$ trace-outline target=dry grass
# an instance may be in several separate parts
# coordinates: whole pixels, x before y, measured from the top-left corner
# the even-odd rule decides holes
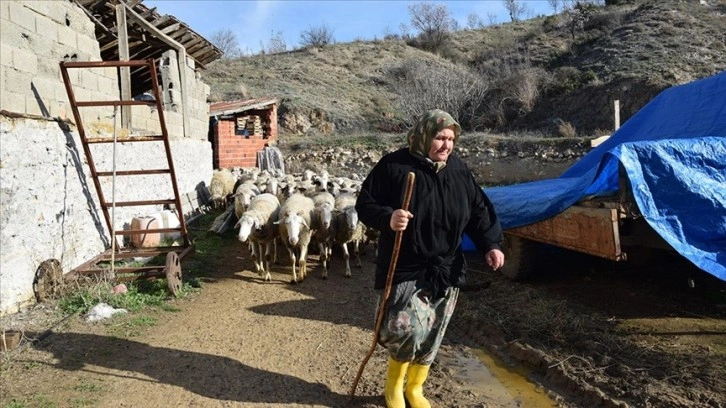
[[[726,47],[722,33],[726,20],[726,6],[718,4],[704,5],[689,1],[631,1],[625,5],[600,8],[573,39],[563,18],[545,17],[452,33],[451,46],[438,56],[416,48],[391,35],[385,40],[359,41],[221,61],[210,65],[203,75],[215,100],[270,96],[281,98],[280,112],[310,117],[323,113],[324,121],[310,133],[369,131],[397,132],[405,129],[406,115],[394,73],[408,60],[417,60],[421,65],[447,59],[454,64],[478,70],[489,89],[488,98],[473,115],[484,119],[466,121],[472,129],[500,132],[515,129],[538,129],[551,134],[557,133],[554,117],[568,122],[582,134],[612,127],[611,99],[620,95],[628,101],[622,105],[622,121],[626,120],[664,88],[714,74],[726,69]],[[510,78],[509,82],[496,80]]]

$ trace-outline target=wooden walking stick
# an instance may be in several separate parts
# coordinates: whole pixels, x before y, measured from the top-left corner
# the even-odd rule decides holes
[[[349,394],[352,398],[355,394],[355,391],[364,369],[368,361],[372,355],[378,342],[378,338],[382,324],[388,299],[391,291],[393,278],[404,230],[400,230],[396,232],[392,256],[390,263],[385,287],[382,300],[379,307],[376,322],[374,333],[373,342],[358,371]],[[402,209],[407,211],[409,206],[413,190],[415,175],[412,171],[408,173],[406,190]]]

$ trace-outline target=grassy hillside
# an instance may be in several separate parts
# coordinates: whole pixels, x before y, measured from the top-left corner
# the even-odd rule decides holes
[[[726,69],[726,5],[717,1],[648,0],[628,2],[624,5],[572,10],[553,16],[452,33],[450,39],[434,53],[427,51],[419,38],[392,38],[378,41],[341,43],[320,48],[308,48],[277,54],[252,56],[215,62],[202,74],[211,87],[210,100],[225,100],[253,97],[274,96],[281,99],[280,122],[283,132],[309,134],[399,132],[409,126],[412,114],[425,108],[440,107],[456,111],[466,130],[500,132],[528,130],[545,135],[584,136],[609,132],[613,125],[613,100],[620,100],[622,123],[663,89],[715,74]]]

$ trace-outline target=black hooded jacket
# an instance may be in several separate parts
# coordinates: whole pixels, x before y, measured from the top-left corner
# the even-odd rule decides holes
[[[477,184],[465,163],[453,154],[449,157],[444,168],[436,173],[429,162],[421,157],[411,154],[406,147],[386,155],[377,163],[364,181],[355,206],[360,219],[366,226],[380,230],[375,284],[376,289],[384,288],[393,250],[395,235],[389,224],[392,212],[403,207],[406,186],[409,171],[415,174],[414,188],[408,210],[414,215],[403,233],[393,283],[422,279],[430,284],[435,297],[443,295],[443,290],[450,286],[459,287],[465,283],[466,265],[461,246],[463,233],[467,234],[479,250],[486,252],[499,246],[504,236],[492,203]]]

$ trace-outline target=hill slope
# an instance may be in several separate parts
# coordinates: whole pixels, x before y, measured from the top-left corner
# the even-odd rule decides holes
[[[345,43],[267,55],[259,55],[215,62],[202,74],[211,87],[211,100],[226,100],[251,97],[274,96],[281,99],[280,124],[284,132],[321,134],[363,132],[399,132],[410,124],[410,115],[421,108],[441,107],[451,96],[431,93],[436,90],[456,90],[467,99],[454,101],[462,107],[458,115],[467,130],[487,130],[498,132],[529,130],[551,135],[589,135],[609,132],[613,125],[613,100],[620,100],[622,123],[663,89],[715,74],[726,69],[726,5],[719,2],[649,0],[624,2],[629,4],[568,11],[559,15],[453,33],[447,43],[434,54],[419,48],[422,40],[414,38]],[[576,17],[585,21],[579,26]]]

